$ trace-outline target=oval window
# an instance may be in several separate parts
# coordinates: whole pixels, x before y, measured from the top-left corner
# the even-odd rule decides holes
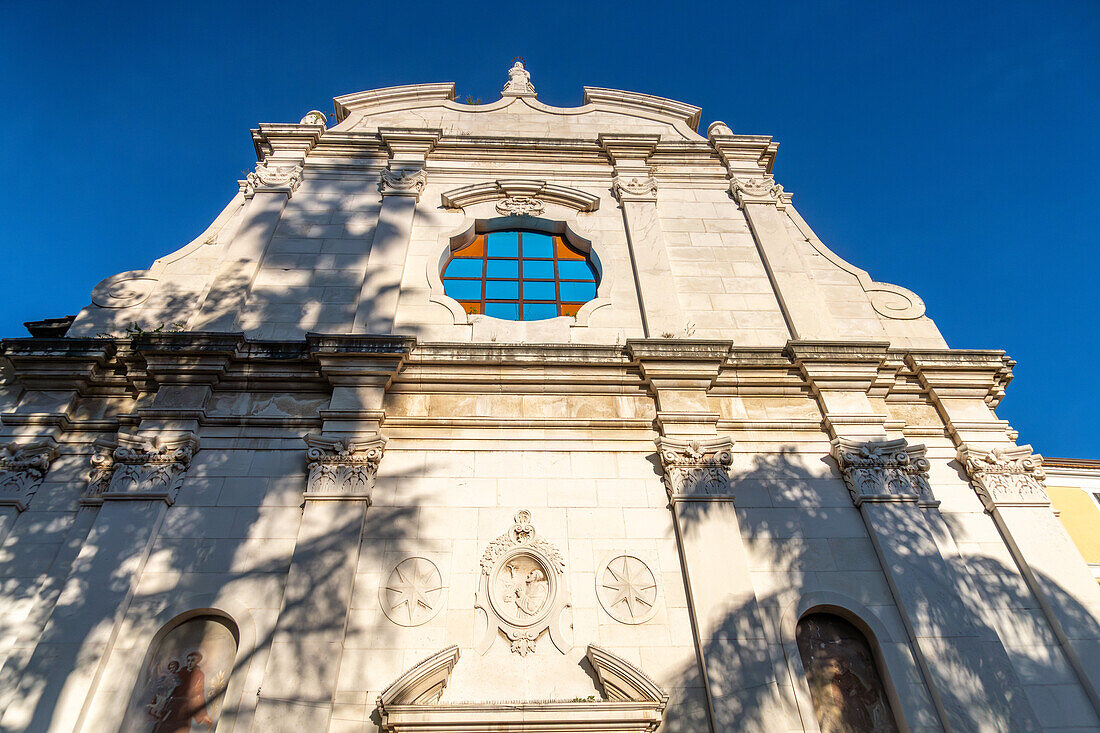
[[[453,253],[442,272],[445,293],[459,302],[468,314],[479,314],[501,319],[529,321],[575,315],[584,303],[595,298],[599,280],[596,270],[589,258],[558,235],[527,231],[500,231],[479,235],[469,244]]]

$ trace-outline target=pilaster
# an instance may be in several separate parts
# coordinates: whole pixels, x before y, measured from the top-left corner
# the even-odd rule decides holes
[[[442,130],[390,128],[379,128],[379,134],[390,155],[387,167],[381,172],[379,188],[383,200],[372,243],[353,327],[355,333],[389,334],[393,332],[402,278],[404,274],[416,205],[427,183],[426,158],[442,135]]]
[[[673,280],[666,243],[661,230],[657,204],[658,186],[647,161],[659,142],[658,135],[600,134],[599,142],[611,161],[614,173],[612,191],[622,208],[637,290],[641,307],[644,335],[649,338],[678,336],[683,333],[686,323],[675,294],[670,292],[668,285]]]
[[[751,579],[748,560],[735,507],[729,467],[732,460],[732,438],[717,434],[718,413],[713,411],[707,394],[728,356],[733,343],[724,341],[629,340],[627,350],[636,361],[657,404],[657,426],[661,434],[656,441],[684,573],[690,614],[713,731],[789,729],[795,723],[788,720],[774,672],[777,667],[772,656]],[[750,688],[761,704],[746,712],[742,697]]]

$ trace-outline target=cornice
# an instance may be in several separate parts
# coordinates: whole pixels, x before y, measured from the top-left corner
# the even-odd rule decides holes
[[[912,350],[905,352],[904,361],[925,388],[933,392],[937,398],[980,398],[994,409],[1004,396],[1006,388],[1013,378],[1012,367],[1017,363],[1000,350]]]
[[[333,99],[337,122],[343,122],[351,113],[395,105],[412,103],[421,104],[433,101],[455,100],[455,86],[453,82],[432,83],[396,86],[365,91],[340,96]]]
[[[21,338],[0,340],[0,350],[12,365],[14,378],[27,389],[38,390],[86,390],[92,383],[107,377],[105,366],[116,353],[116,345],[111,339],[44,339]]]

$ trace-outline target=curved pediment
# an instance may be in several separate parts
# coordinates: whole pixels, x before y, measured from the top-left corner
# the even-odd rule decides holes
[[[500,179],[454,189],[441,194],[441,203],[446,208],[461,208],[478,203],[503,199],[538,199],[545,202],[554,203],[583,212],[592,212],[598,210],[600,201],[598,196],[581,190],[549,183],[541,180],[517,179]]]
[[[383,88],[340,96],[334,99],[338,131],[375,131],[380,127],[437,127],[447,135],[478,136],[500,134],[501,129],[509,129],[518,136],[553,138],[592,138],[598,132],[619,129],[636,133],[654,133],[668,140],[705,140],[697,131],[701,108],[686,103],[643,93],[584,86],[582,104],[576,107],[559,107],[539,102],[534,89],[519,94],[506,87],[500,99],[489,103],[473,100],[469,103],[457,102],[454,83],[430,83]]]

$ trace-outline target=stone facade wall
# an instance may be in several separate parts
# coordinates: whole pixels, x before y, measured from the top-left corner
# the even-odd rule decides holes
[[[253,134],[262,161],[218,220],[198,240],[150,267],[102,282],[65,339],[5,339],[0,414],[0,731],[116,731],[160,641],[187,619],[216,615],[235,629],[238,652],[216,703],[218,731],[530,730],[549,720],[561,731],[819,731],[795,635],[799,619],[816,612],[840,614],[867,637],[901,731],[1100,730],[1100,591],[1049,507],[1041,460],[995,413],[1014,364],[1002,352],[947,350],[918,297],[841,261],[818,241],[771,175],[771,139],[734,135],[720,122],[700,136],[697,108],[644,95],[588,88],[582,108],[547,108],[516,68],[499,103],[458,105],[448,84],[381,90],[336,99],[339,124],[264,125]],[[596,299],[573,317],[521,323],[468,316],[441,292],[439,273],[453,239],[508,214],[504,199],[540,197],[542,223],[516,215],[505,225],[556,226],[590,247],[602,279]]]

